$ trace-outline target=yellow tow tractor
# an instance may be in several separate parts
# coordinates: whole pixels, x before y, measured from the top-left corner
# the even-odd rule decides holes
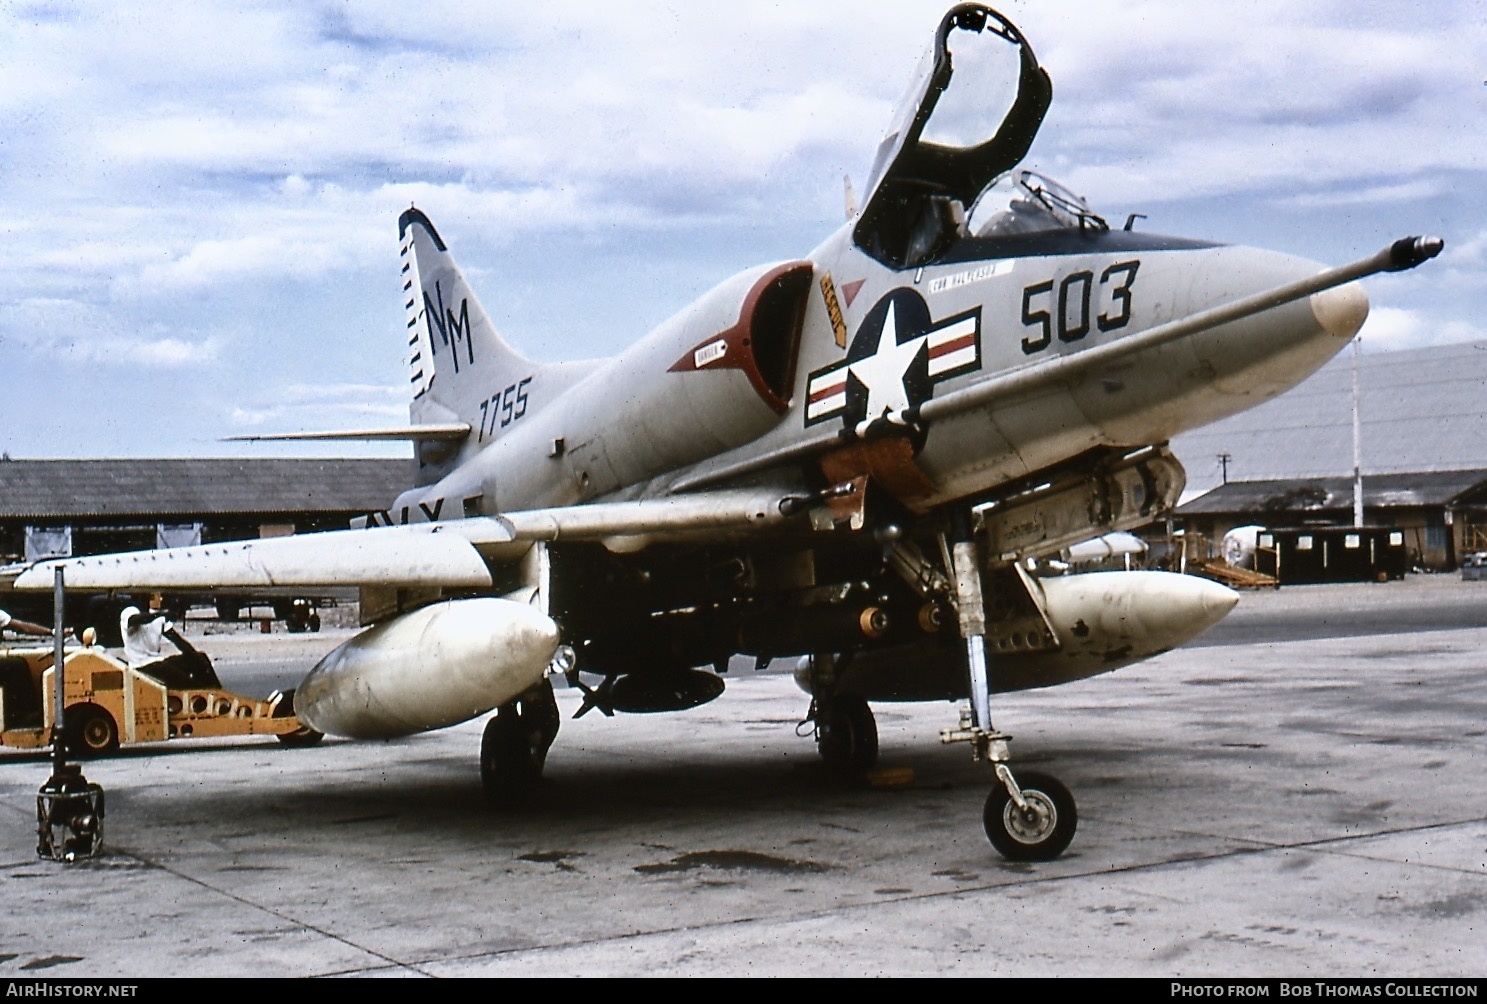
[[[293,691],[278,691],[261,701],[218,688],[171,689],[145,671],[131,669],[102,649],[92,645],[92,630],[84,631],[84,644],[64,652],[65,713],[63,720],[66,748],[77,757],[94,757],[111,753],[123,745],[181,739],[271,734],[288,746],[312,745],[324,736],[300,722],[293,712]],[[55,716],[54,648],[0,647],[0,746],[26,748],[49,747]]]

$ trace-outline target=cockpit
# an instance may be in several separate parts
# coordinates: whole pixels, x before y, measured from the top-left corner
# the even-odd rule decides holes
[[[981,194],[965,233],[979,237],[997,237],[1069,229],[1084,231],[1108,231],[1107,221],[1091,209],[1086,200],[1046,176],[1032,170],[1019,170],[1002,176]]]
[[[1107,230],[1106,223],[1079,197],[1040,173],[1015,169],[1029,149],[1051,101],[1052,83],[1019,30],[996,11],[978,4],[960,4],[945,16],[911,83],[873,165],[862,210],[852,233],[862,251],[893,268],[912,268],[940,258],[952,246],[966,237],[999,237],[1050,230]]]

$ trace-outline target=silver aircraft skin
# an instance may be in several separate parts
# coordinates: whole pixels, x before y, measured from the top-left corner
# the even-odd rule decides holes
[[[389,737],[449,726],[491,712],[479,758],[485,794],[500,804],[531,796],[559,724],[552,680],[583,689],[583,713],[678,711],[718,697],[731,656],[796,660],[822,758],[849,781],[873,769],[878,747],[871,701],[936,700],[962,705],[940,740],[966,742],[996,773],[982,823],[999,852],[1022,861],[1057,857],[1074,835],[1076,808],[1067,788],[1048,775],[1015,771],[990,715],[992,693],[1080,680],[1162,652],[1209,628],[1235,604],[1236,594],[1205,579],[1147,570],[1039,577],[1032,561],[1094,537],[1152,522],[1176,506],[1186,475],[1165,444],[1174,435],[1254,406],[1298,384],[1351,341],[1369,312],[1358,277],[1415,266],[1441,250],[1436,238],[1405,238],[1360,261],[1334,269],[1282,253],[1148,233],[1110,224],[1058,183],[1020,167],[1051,99],[1051,83],[1017,28],[990,8],[961,3],[945,15],[871,173],[859,210],[805,258],[761,265],[726,280],[613,359],[538,365],[501,339],[427,215],[411,208],[398,220],[412,396],[409,428],[255,438],[407,438],[415,443],[419,484],[354,529],[279,539],[61,562],[69,589],[359,585],[366,629],[312,669],[293,697],[298,715],[317,730],[348,737]],[[13,572],[15,589],[51,588],[51,563]]]

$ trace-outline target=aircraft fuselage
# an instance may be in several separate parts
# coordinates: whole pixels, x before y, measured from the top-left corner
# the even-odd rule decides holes
[[[521,389],[504,429],[447,478],[402,496],[387,515],[395,522],[664,495],[694,487],[771,478],[772,483],[809,482],[791,458],[801,445],[840,437],[843,443],[900,433],[909,438],[928,487],[908,501],[918,511],[992,492],[999,486],[1100,446],[1129,447],[1151,444],[1253,406],[1297,384],[1348,343],[1368,306],[1356,284],[1329,292],[1326,310],[1302,300],[1142,352],[1064,382],[945,416],[920,431],[913,413],[924,404],[987,380],[1118,341],[1160,324],[1321,271],[1315,262],[1273,252],[1123,231],[1065,231],[997,238],[965,238],[933,265],[888,271],[855,247],[846,226],[803,261],[760,266],[724,282],[617,357],[600,364],[548,401],[518,373],[497,374],[495,382]]]

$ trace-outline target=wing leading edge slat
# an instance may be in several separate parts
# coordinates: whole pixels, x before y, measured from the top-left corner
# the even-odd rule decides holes
[[[45,561],[23,570],[5,569],[15,591],[52,590],[55,567],[63,567],[66,588],[87,590],[176,589],[383,585],[402,587],[431,586],[482,588],[493,584],[488,562],[515,561],[536,541],[600,541],[616,549],[634,549],[658,541],[755,532],[790,520],[781,504],[794,496],[777,491],[720,491],[687,496],[513,512],[506,515],[400,526],[330,531],[246,541]]]

